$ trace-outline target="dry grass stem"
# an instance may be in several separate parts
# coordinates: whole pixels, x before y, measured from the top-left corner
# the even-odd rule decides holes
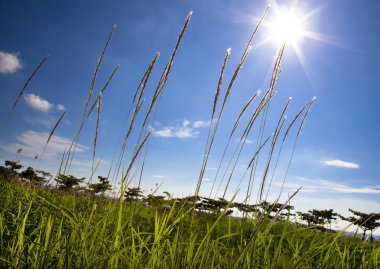
[[[291,100],[291,98],[289,98],[284,108],[283,109],[276,126],[271,145],[270,151],[267,160],[266,166],[265,166],[263,178],[262,178],[259,191],[259,202],[261,202],[262,196],[264,189],[266,181],[267,176],[272,159],[273,154],[276,144],[278,136],[282,128],[285,121],[285,117],[284,116],[287,110]]]
[[[108,78],[106,82],[103,86],[101,90],[99,91],[98,95],[94,101],[88,112],[86,117],[88,118],[97,104],[98,104],[99,100],[107,88],[110,82],[120,67],[119,63],[114,69]]]
[[[310,101],[309,100],[296,115],[291,122],[286,131],[283,137],[283,141],[285,141],[285,140],[293,126],[297,120],[303,113],[306,110],[312,105],[315,99],[314,100],[314,96]]]
[[[99,127],[100,123],[100,119],[102,102],[102,95],[99,95],[97,99],[98,100],[97,111],[97,116],[95,132],[93,146],[93,150],[92,167],[92,175],[94,172],[94,165],[96,153],[96,148],[97,144]],[[92,176],[89,178],[92,179]]]
[[[240,113],[237,119],[234,124],[234,125],[230,134],[230,136],[231,138],[233,134],[237,128],[240,122],[242,116],[246,110],[260,93],[260,91],[257,91],[248,101]]]
[[[133,100],[131,103],[125,120],[121,131],[117,142],[115,148],[110,167],[108,173],[107,177],[108,179],[110,175],[112,170],[116,155],[123,137],[123,133],[124,133],[127,126],[127,123],[132,110],[133,106],[136,101],[137,96],[139,93],[139,100],[141,99],[143,95],[148,84],[149,79],[152,72],[154,68],[158,58],[160,54],[161,53],[157,52],[154,57],[150,64],[146,70],[137,87],[134,93]],[[119,162],[120,154],[119,156],[116,168],[117,167],[119,167]],[[116,175],[116,169],[113,176],[114,179]],[[141,132],[139,137],[142,135]],[[122,149],[121,152],[123,151]]]
[[[163,91],[167,82],[173,63],[175,57],[181,43],[183,37],[186,31],[191,18],[193,12],[191,10],[186,18],[186,19],[183,27],[178,37],[175,47],[163,72],[160,77],[159,81],[155,90],[147,112],[146,113],[143,123],[141,127],[141,131],[138,139],[136,145],[137,146],[141,140],[142,134],[147,128],[148,120],[153,109],[155,107],[154,117],[153,118],[150,125],[153,126],[155,122],[159,105]],[[149,140],[145,151],[143,163],[145,161],[149,146]]]
[[[123,159],[126,148],[127,143],[131,133],[132,133],[133,127],[134,124],[138,114],[145,100],[143,99],[138,102],[137,102],[133,113],[132,118],[130,122],[129,127],[124,139],[121,151],[119,156],[116,174],[116,179],[118,175],[122,164],[122,159]]]
[[[214,178],[213,182],[209,196],[209,198],[211,197],[217,178],[219,174],[220,169],[224,159],[225,155],[230,144],[231,139],[238,126],[240,122],[241,118],[247,109],[252,103],[256,97],[260,94],[260,90],[258,90],[249,100],[244,107],[240,113],[231,131],[229,138],[225,147],[218,165],[216,174]]]
[[[37,66],[33,71],[32,73],[27,80],[22,89],[19,93],[12,107],[11,113],[13,111],[17,104],[19,100],[23,94],[28,85],[38,71],[46,61],[48,57],[48,55],[46,55]]]
[[[173,62],[180,44],[184,34],[185,33],[189,23],[192,15],[192,11],[190,11],[186,19],[183,27],[177,40],[175,47],[163,72],[160,78],[155,90],[147,112],[142,125],[142,129],[145,129],[146,126],[150,115],[154,106],[161,95],[168,79]],[[156,112],[158,108],[158,104],[156,107]]]
[[[46,150],[48,144],[55,131],[61,122],[63,117],[64,117],[65,113],[65,110],[58,119],[54,126],[53,127],[47,139],[42,152],[39,159],[38,163],[36,167],[36,171],[38,169],[40,162]]]
[[[285,49],[286,44],[284,43],[283,43],[278,52],[273,69],[270,84],[268,89],[269,95],[270,98],[274,96],[275,92],[274,93],[274,88],[279,75],[281,71],[280,66]],[[264,111],[262,120],[260,125],[258,139],[256,145],[256,149],[257,149],[262,141],[264,133],[266,122],[270,104],[269,100],[266,105]],[[252,191],[253,186],[253,182],[255,178],[257,168],[259,161],[259,157],[255,159],[255,164],[251,169],[250,177],[248,185],[247,193],[247,197],[252,195],[248,195],[248,191],[250,194]]]
[[[151,131],[149,131],[141,143],[138,148],[134,153],[129,163],[129,165],[124,176],[122,181],[124,182],[125,180],[128,176],[133,165],[141,150],[144,146],[146,142],[150,136],[151,135]]]
[[[237,189],[239,189],[244,177],[245,177],[246,172],[247,172],[252,165],[254,161],[264,147],[272,136],[271,134],[270,136],[268,136],[266,140],[262,143],[253,156],[250,161],[244,173],[239,182]]]
[[[86,114],[87,108],[92,96],[93,90],[95,86],[96,81],[99,70],[100,67],[107,49],[113,34],[116,28],[116,25],[114,25],[109,35],[106,43],[101,54],[101,55],[97,61],[94,72],[92,80],[90,86],[88,95],[84,108],[84,114]]]
[[[262,21],[266,15],[270,7],[268,7],[262,16],[251,34],[244,51],[231,79],[227,88],[219,114],[210,139],[209,143],[206,143],[206,149],[203,161],[202,166],[194,196],[198,196],[200,189],[201,185],[208,159],[218,127],[220,120],[222,115],[228,98],[235,81],[247,57],[249,53],[252,48],[251,43]]]
[[[110,82],[118,70],[120,66],[121,65],[117,65],[111,73],[107,80],[99,92],[99,93],[93,104],[90,109],[86,116],[85,113],[82,118],[80,126],[69,148],[67,156],[67,161],[66,161],[64,173],[68,172],[67,173],[68,175],[71,165],[72,161],[74,157],[78,141],[82,130],[87,120],[98,102],[98,100],[103,94],[108,87]]]
[[[238,145],[237,145],[233,154],[226,168],[215,194],[215,196],[217,195],[227,173],[237,153],[239,152],[238,156],[241,156],[240,155],[245,144],[247,138],[251,130],[253,125],[263,109],[264,109],[273,96],[268,95],[270,94],[269,89],[264,95],[251,117],[249,122],[246,127],[239,141]],[[236,159],[235,164],[236,165],[237,164],[237,160]]]
[[[223,78],[226,65],[228,61],[231,52],[230,48],[226,50],[226,53],[224,58],[223,63],[219,77],[218,82],[217,88],[215,94],[213,105],[213,107],[210,120],[210,124],[208,129],[208,133],[206,141],[206,146],[205,148],[203,161],[201,170],[202,169],[204,169],[206,159],[205,157],[207,154],[208,146],[211,132],[213,124],[213,121],[218,100],[220,94],[221,88],[223,82]],[[214,187],[215,179],[210,193],[210,195],[211,195],[213,187]],[[198,179],[197,190],[199,189],[198,184],[200,184],[200,182]],[[201,171],[202,177],[203,179],[203,175]]]
[[[0,128],[0,132],[4,129],[8,122],[15,108],[23,94],[30,82],[38,71],[46,61],[48,57],[48,55],[46,55],[39,63],[35,68],[32,73],[28,78],[24,85],[23,86],[16,99],[12,106],[12,107],[6,118],[4,122]]]
[[[285,140],[288,134],[296,119],[300,116],[302,112],[306,110],[306,112],[303,117],[301,121],[301,123],[298,129],[296,137],[292,150],[290,158],[288,164],[287,169],[285,173],[279,195],[281,196],[286,179],[288,174],[293,157],[300,133],[300,131],[301,131],[306,118],[313,104],[316,99],[316,97],[313,97],[300,111],[296,116],[288,128],[288,129],[284,136],[283,141]]]

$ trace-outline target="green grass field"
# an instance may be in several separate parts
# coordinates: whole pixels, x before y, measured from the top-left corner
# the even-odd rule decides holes
[[[377,241],[367,242],[356,236],[346,236],[345,231],[335,232],[324,227],[325,222],[318,223],[320,227],[298,223],[290,216],[275,217],[272,211],[254,211],[245,218],[228,217],[233,201],[224,200],[230,190],[236,196],[246,175],[250,174],[247,189],[242,189],[245,199],[239,204],[246,207],[252,197],[253,183],[256,171],[261,171],[257,199],[259,203],[267,202],[268,194],[272,192],[272,182],[285,144],[291,136],[290,155],[283,159],[288,170],[280,177],[281,188],[276,203],[281,197],[298,139],[307,117],[316,98],[312,98],[287,121],[288,108],[292,99],[288,97],[275,121],[268,118],[269,106],[276,93],[276,83],[281,71],[281,63],[286,43],[282,44],[274,58],[274,64],[268,87],[261,96],[259,90],[242,106],[229,133],[218,133],[219,124],[234,84],[252,48],[252,39],[268,11],[268,7],[258,21],[249,38],[229,80],[223,81],[231,50],[227,48],[221,67],[214,98],[211,104],[207,138],[196,187],[193,197],[199,197],[205,172],[215,139],[219,135],[228,137],[209,195],[224,196],[212,202],[224,204],[216,210],[202,210],[189,200],[165,199],[146,205],[143,199],[129,199],[124,193],[129,185],[140,191],[149,143],[163,91],[168,80],[174,60],[193,13],[187,16],[172,53],[152,93],[145,91],[159,55],[155,55],[135,91],[125,123],[114,151],[107,176],[98,176],[101,183],[91,182],[102,159],[97,160],[97,147],[103,94],[118,69],[118,64],[98,94],[94,96],[95,81],[115,28],[111,32],[97,62],[83,112],[79,117],[79,126],[69,146],[63,153],[57,176],[38,170],[39,164],[65,113],[61,114],[48,136],[41,152],[36,152],[33,165],[20,173],[22,166],[18,161],[5,160],[5,166],[0,166],[0,268],[160,268],[164,269],[233,268],[380,268],[380,245]],[[92,163],[91,172],[86,181],[71,175],[70,170],[84,126],[92,114],[96,114],[96,123],[92,151]],[[236,171],[243,149],[255,128],[257,129],[256,148],[245,167],[242,177]],[[380,224],[376,222],[380,215],[371,213],[369,218],[365,213],[349,210],[359,217],[360,222],[352,217],[345,219],[362,227],[365,222],[373,221],[372,226],[363,231],[373,232]],[[28,85],[48,57],[44,57],[36,67],[19,93],[5,121],[4,127]],[[115,187],[120,180],[120,194],[115,200],[106,195],[97,195],[93,193],[105,193]],[[231,181],[239,182],[237,190],[232,190]],[[228,150],[234,152],[229,162],[226,154]],[[222,165],[225,161],[228,165],[223,176]],[[290,206],[289,202],[299,189],[283,205]],[[57,183],[55,187],[48,184],[54,179]],[[265,128],[273,130],[268,137]],[[50,180],[44,179],[49,174]]]
[[[35,189],[13,182],[1,181],[0,196],[0,268],[7,268],[380,268],[380,247],[379,243],[363,242],[358,238],[345,236],[341,233],[319,232],[309,227],[286,220],[272,220],[267,217],[242,220],[229,217],[222,214],[197,214],[191,224],[191,206],[178,202],[170,209],[152,206],[145,206],[140,202],[127,203],[119,200],[78,195],[47,189]]]

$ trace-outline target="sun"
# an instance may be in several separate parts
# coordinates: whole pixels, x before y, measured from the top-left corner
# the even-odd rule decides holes
[[[256,47],[257,48],[270,44],[274,44],[278,48],[284,47],[293,50],[308,77],[309,77],[306,58],[303,52],[305,43],[313,40],[326,42],[325,38],[318,33],[312,30],[313,26],[313,17],[320,12],[320,7],[307,12],[303,11],[297,0],[288,0],[285,5],[279,5],[276,0],[269,0],[271,4],[267,7],[269,11],[262,24],[264,28],[262,41],[257,44]]]
[[[310,37],[311,32],[307,29],[309,26],[309,20],[313,13],[304,13],[298,6],[298,2],[296,1],[289,6],[281,7],[274,2],[271,7],[272,13],[270,17],[265,21],[265,26],[267,27],[268,39],[278,44],[284,44],[288,45],[290,44],[294,47],[299,45],[305,38]]]
[[[320,7],[307,12],[303,11],[299,4],[299,1],[295,0],[289,0],[286,5],[279,5],[276,0],[270,0],[271,3],[268,7],[269,11],[263,22],[263,25],[265,29],[264,34],[264,39],[257,45],[260,47],[270,43],[274,44],[278,46],[286,45],[286,47],[292,47],[298,54],[301,53],[301,46],[306,39],[312,39],[320,41],[325,41],[322,36],[311,29],[313,25],[312,26],[313,17],[320,11]]]
[[[284,12],[278,14],[276,19],[269,25],[271,38],[277,43],[296,43],[300,42],[300,41],[303,36],[304,31],[305,32],[303,28],[304,24],[297,15],[293,12]]]

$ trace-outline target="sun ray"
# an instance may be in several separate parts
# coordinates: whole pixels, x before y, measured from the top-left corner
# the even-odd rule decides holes
[[[287,49],[292,49],[301,65],[310,83],[312,83],[312,78],[302,47],[306,40],[308,39],[326,43],[331,43],[327,38],[311,29],[311,21],[314,16],[320,12],[321,8],[317,8],[307,12],[300,9],[299,2],[298,0],[291,1],[285,6],[280,6],[276,0],[272,0],[271,3],[271,15],[267,17],[266,21],[262,24],[266,29],[266,38],[258,44],[262,46],[265,44],[272,43],[278,47],[280,47],[284,44],[286,44]]]

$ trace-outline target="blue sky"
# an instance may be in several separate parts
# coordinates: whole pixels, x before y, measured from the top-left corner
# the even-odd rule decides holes
[[[190,10],[194,12],[175,61],[160,104],[144,170],[143,187],[148,193],[157,184],[178,196],[193,194],[201,166],[214,94],[223,58],[227,48],[233,49],[226,71],[223,92],[232,75],[253,27],[268,4],[277,4],[272,1],[96,1],[2,1],[0,3],[0,31],[2,38],[0,46],[0,120],[2,125],[19,91],[34,68],[44,55],[49,54],[48,60],[29,85],[6,126],[0,133],[0,155],[2,160],[19,158],[26,165],[33,165],[33,156],[40,154],[47,135],[64,109],[66,114],[41,162],[41,168],[53,171],[58,167],[63,150],[67,148],[78,126],[96,61],[113,26],[117,26],[99,73],[94,93],[99,90],[114,67],[120,63],[120,68],[104,95],[97,155],[103,159],[97,174],[106,174],[134,92],[143,73],[158,50],[161,54],[147,90],[147,102],[168,59],[187,15]],[[303,27],[317,38],[303,38],[297,42],[303,56],[301,62],[291,44],[286,48],[276,89],[277,93],[272,102],[265,134],[271,134],[279,114],[288,97],[293,97],[288,114],[291,119],[305,103],[315,95],[317,99],[302,131],[287,179],[285,191],[289,194],[302,184],[303,190],[293,201],[299,210],[333,208],[346,215],[348,207],[365,211],[377,211],[380,206],[380,172],[378,168],[380,143],[378,71],[380,67],[380,4],[376,1],[340,1],[300,1],[297,9],[312,15],[303,22]],[[271,34],[268,25],[277,18],[273,7],[252,43],[253,48],[239,75],[227,104],[205,174],[201,193],[208,194],[219,161],[233,123],[245,102],[259,89],[267,90],[278,45],[275,41],[262,44]],[[80,145],[71,173],[88,177],[91,169],[92,144],[95,125],[95,113],[87,123],[79,141]],[[229,195],[230,198],[254,150],[257,137],[256,126],[238,164]],[[271,199],[275,198],[287,166],[294,139],[292,136],[285,148],[275,175]],[[279,8],[286,9],[292,1],[277,1]],[[227,155],[230,156],[238,141],[236,136]],[[18,148],[24,149],[20,157],[15,154]],[[247,123],[246,117],[241,124]]]

